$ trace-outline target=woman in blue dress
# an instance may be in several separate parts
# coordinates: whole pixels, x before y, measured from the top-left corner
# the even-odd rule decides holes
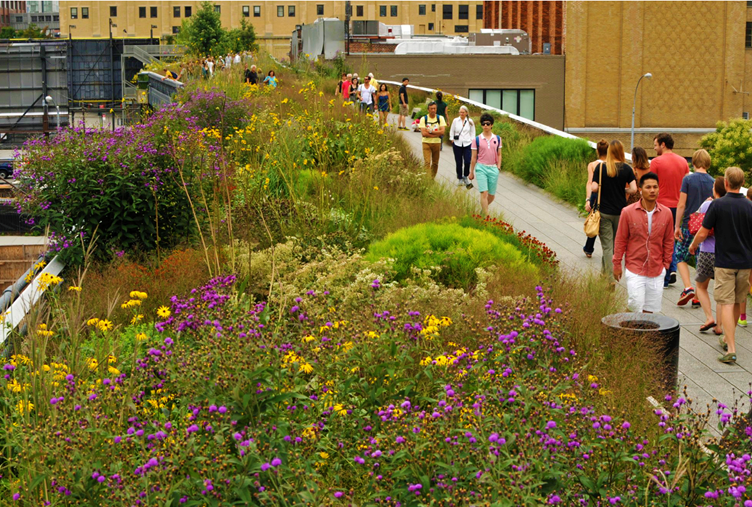
[[[379,90],[377,94],[380,125],[388,124],[388,115],[391,111],[391,97],[386,84],[382,83],[379,86]]]
[[[270,70],[267,77],[264,79],[263,83],[271,86],[271,87],[276,89],[276,88],[278,84],[278,80],[273,70]]]

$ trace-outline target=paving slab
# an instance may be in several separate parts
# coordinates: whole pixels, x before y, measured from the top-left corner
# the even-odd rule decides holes
[[[695,407],[702,410],[716,399],[730,406],[741,393],[749,390],[748,383],[752,381],[752,333],[746,329],[736,327],[738,364],[729,366],[716,361],[721,352],[714,333],[703,334],[698,331],[705,319],[701,308],[680,307],[676,305],[682,290],[680,278],[675,285],[663,291],[662,313],[678,320],[682,326],[680,348],[680,385],[686,385],[688,393],[697,403]],[[495,201],[489,207],[490,212],[501,216],[518,230],[523,230],[537,238],[557,253],[562,268],[575,273],[584,273],[601,270],[602,249],[598,240],[593,258],[588,258],[581,252],[586,239],[582,230],[584,220],[573,206],[562,202],[538,188],[506,172],[501,172],[499,179]],[[440,159],[437,180],[459,192],[470,193],[480,210],[478,189],[467,189],[456,185],[455,167],[453,153],[449,146],[444,146]],[[416,157],[422,161],[422,142],[420,134],[409,131],[401,131],[403,138],[412,147]],[[626,295],[626,287],[622,281],[620,291]],[[694,285],[694,270],[691,269],[692,284]],[[396,116],[392,120],[396,125]],[[712,283],[710,291],[712,301]]]

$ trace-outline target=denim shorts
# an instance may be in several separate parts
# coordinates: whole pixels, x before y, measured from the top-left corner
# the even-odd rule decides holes
[[[491,195],[495,195],[499,175],[499,171],[496,165],[488,165],[476,163],[475,170],[475,175],[479,192],[487,192]]]

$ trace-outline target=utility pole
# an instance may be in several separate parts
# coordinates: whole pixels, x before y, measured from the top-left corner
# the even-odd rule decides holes
[[[345,48],[345,52],[348,57],[350,54],[350,21],[352,14],[352,6],[349,0],[345,2]]]

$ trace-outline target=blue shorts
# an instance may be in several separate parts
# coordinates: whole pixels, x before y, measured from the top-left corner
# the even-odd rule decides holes
[[[499,175],[499,171],[496,165],[488,165],[476,163],[475,170],[475,176],[479,192],[487,192],[491,195],[495,195]]]

